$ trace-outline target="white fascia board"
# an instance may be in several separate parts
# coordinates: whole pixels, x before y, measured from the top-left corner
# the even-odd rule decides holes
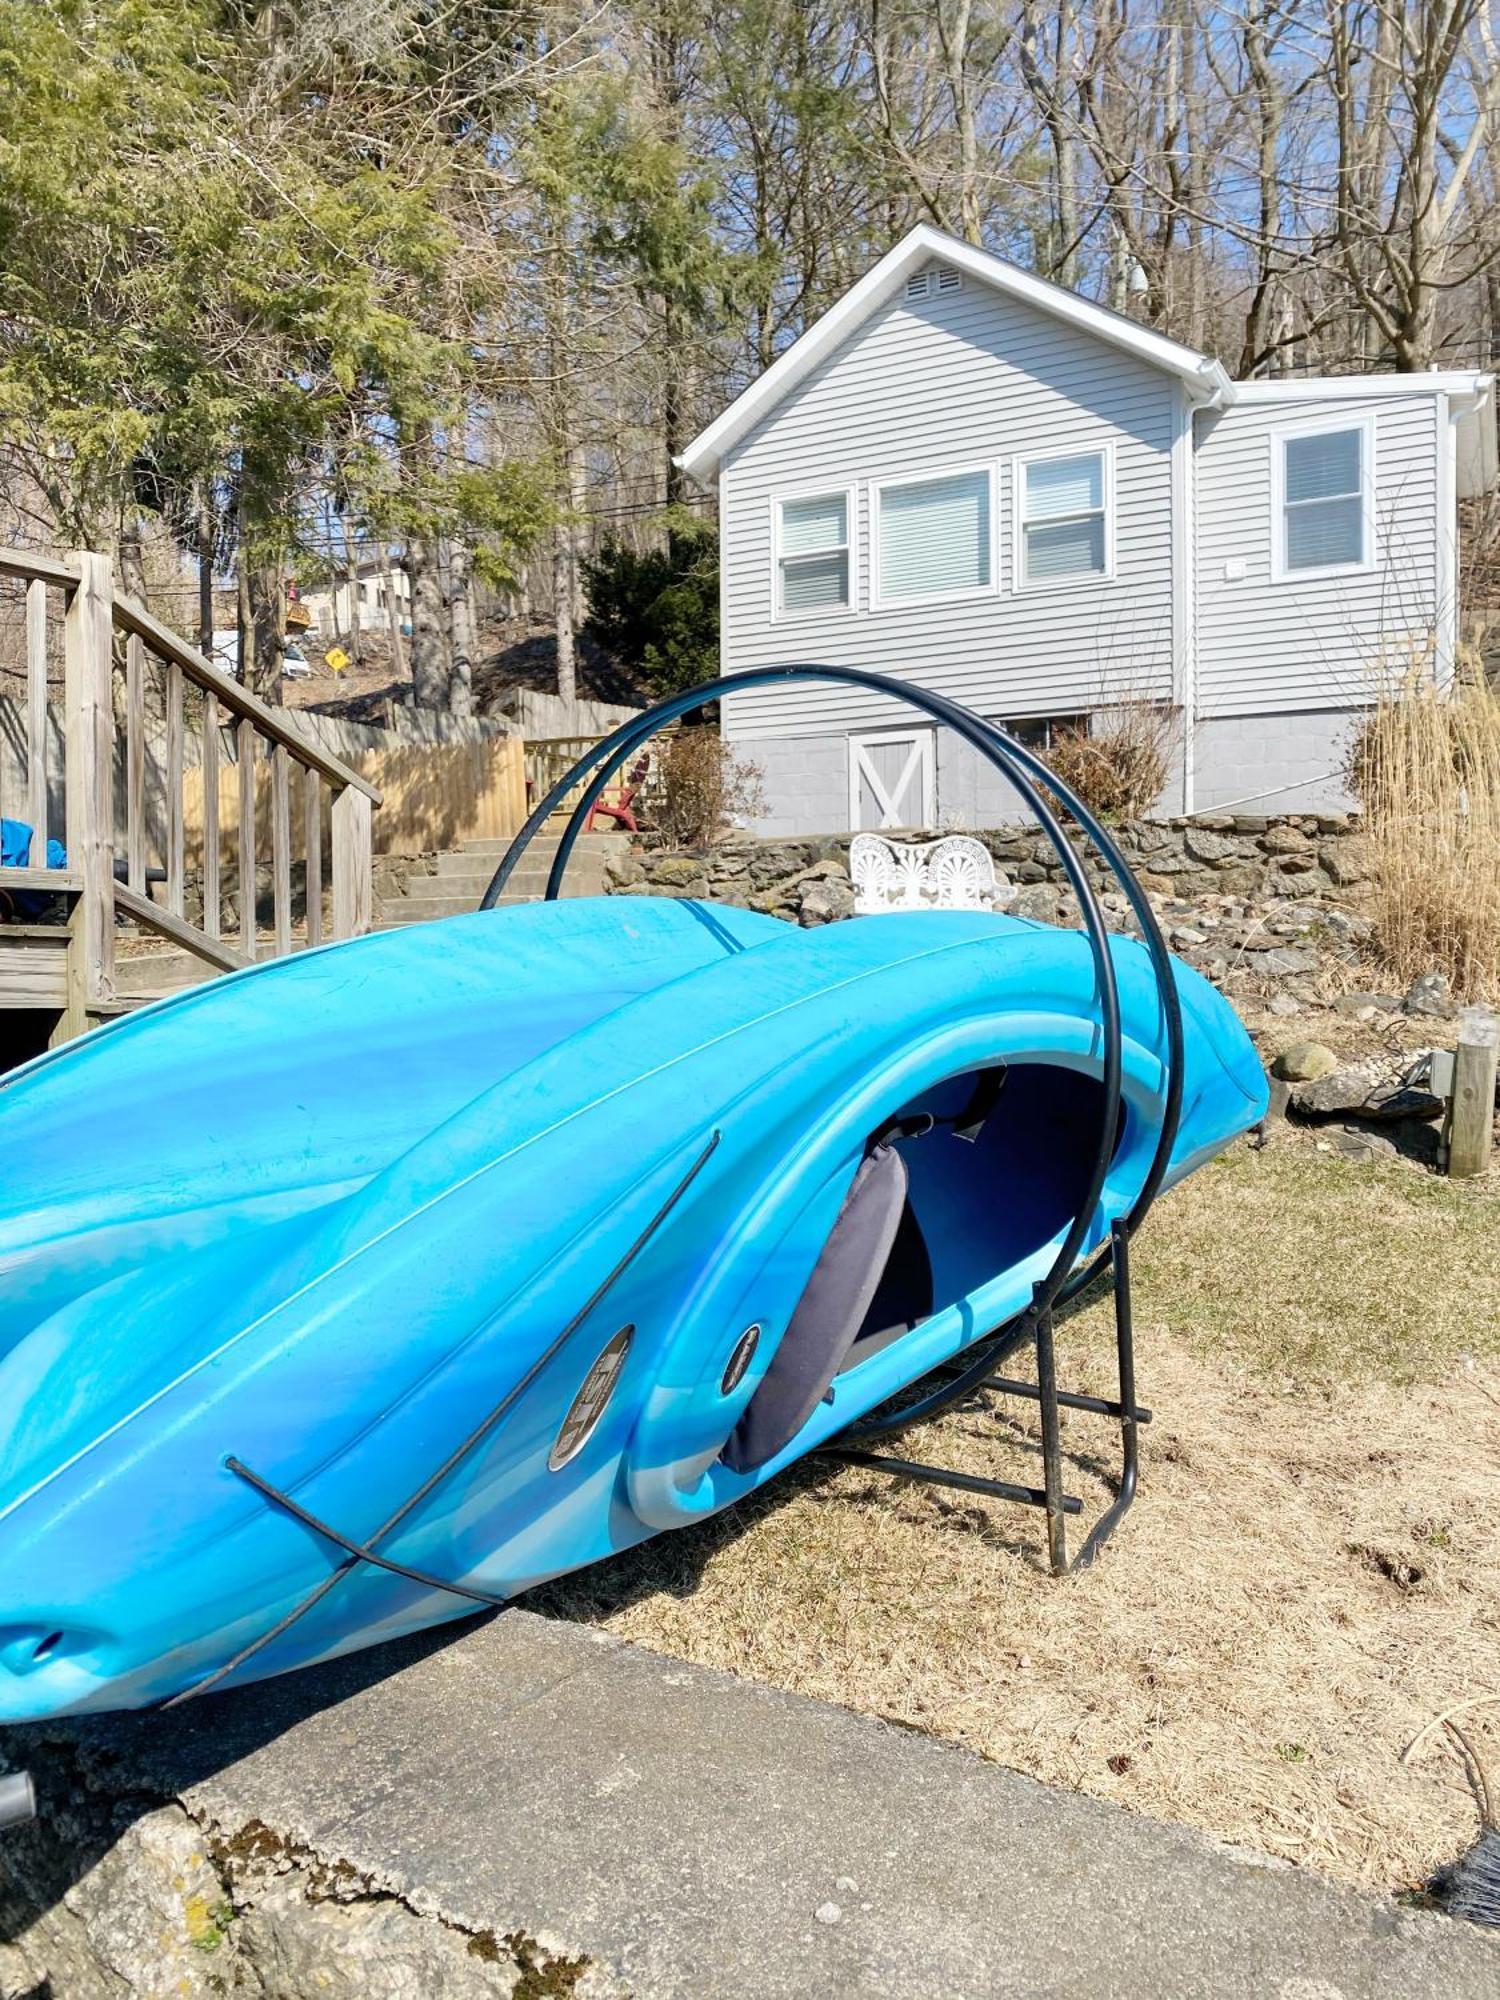
[[[1192,405],[1220,407],[1234,400],[1236,389],[1219,363],[1129,319],[924,223],[915,228],[826,312],[680,454],[675,463],[700,484],[712,482],[725,455],[780,401],[812,373],[859,325],[902,288],[907,276],[936,256],[993,290],[1028,304],[1183,380]]]
[[[1247,380],[1234,383],[1234,403],[1240,407],[1298,401],[1323,402],[1405,395],[1471,394],[1494,378],[1470,371],[1432,371],[1424,373],[1386,373],[1327,377],[1279,378],[1272,380]]]

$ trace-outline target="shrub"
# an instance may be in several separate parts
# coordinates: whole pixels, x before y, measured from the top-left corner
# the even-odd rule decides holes
[[[741,761],[723,741],[716,727],[697,726],[680,729],[665,739],[658,752],[652,814],[653,831],[670,847],[699,848],[711,844],[736,815],[753,816],[762,809],[759,768]]]
[[[598,556],[583,565],[589,612],[584,631],[642,677],[652,695],[664,696],[717,677],[719,660],[718,541],[711,526],[684,514],[669,528],[666,547],[637,552],[616,539],[606,540]]]
[[[1407,980],[1433,968],[1445,973],[1458,994],[1500,998],[1500,694],[1478,674],[1461,680],[1450,693],[1435,687],[1429,669],[1418,663],[1395,690],[1383,697],[1352,739],[1346,778],[1363,807],[1369,844],[1376,943],[1394,973]]]
[[[1156,803],[1166,783],[1176,727],[1173,712],[1142,700],[1110,708],[1097,717],[1092,734],[1086,726],[1060,729],[1043,758],[1050,769],[1079,796],[1082,803],[1101,818],[1119,820],[1138,817]]]

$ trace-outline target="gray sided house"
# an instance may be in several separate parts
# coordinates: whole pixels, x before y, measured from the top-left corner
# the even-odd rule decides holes
[[[1457,623],[1456,501],[1496,478],[1493,377],[1470,373],[1234,382],[1215,361],[925,225],[914,230],[695,440],[680,460],[689,475],[720,490],[724,671],[799,660],[858,666],[909,678],[1045,744],[1050,730],[1140,700],[1172,711],[1173,769],[1162,811],[1335,809],[1346,801],[1339,770],[1353,723],[1385,674],[1414,659],[1442,679],[1453,671]],[[763,832],[794,833],[881,826],[985,825],[1014,815],[1004,785],[957,740],[878,696],[813,683],[738,695],[725,705],[725,734],[762,773]]]

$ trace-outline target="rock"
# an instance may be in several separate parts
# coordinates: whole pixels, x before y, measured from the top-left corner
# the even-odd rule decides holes
[[[1401,1011],[1403,1004],[1402,996],[1360,990],[1343,994],[1334,1003],[1336,1011],[1352,1014],[1359,1018],[1379,1013],[1392,1013]]]
[[[856,905],[852,888],[846,880],[826,877],[810,884],[801,897],[799,919],[804,928],[852,917]]]
[[[1267,1111],[1262,1125],[1269,1125],[1284,1122],[1286,1118],[1292,1087],[1286,1080],[1273,1076],[1269,1080]]]
[[[622,843],[619,847],[612,847],[606,850],[603,865],[603,871],[607,881],[617,887],[637,883],[643,879],[645,871],[639,858],[630,847]]]
[[[1319,851],[1318,859],[1324,871],[1336,886],[1348,886],[1369,881],[1372,871],[1371,851],[1366,840],[1346,837],[1325,842]]]
[[[1225,838],[1222,834],[1207,830],[1200,824],[1186,827],[1183,838],[1186,852],[1196,860],[1208,864],[1241,859],[1241,850],[1234,840]]]
[[[1359,1108],[1362,1117],[1383,1122],[1398,1122],[1408,1120],[1428,1121],[1440,1116],[1445,1108],[1442,1100],[1426,1090],[1406,1085],[1393,1084],[1386,1086],[1379,1086],[1369,1094]]]
[[[651,872],[652,886],[664,889],[687,889],[690,884],[702,883],[706,891],[705,863],[697,857],[684,855],[669,855],[655,864]]]
[[[1268,1002],[1268,1009],[1272,1014],[1282,1017],[1296,1016],[1303,1011],[1303,1003],[1289,994],[1277,994]]]
[[[1300,1114],[1311,1117],[1327,1117],[1362,1109],[1372,1090],[1372,1078],[1363,1070],[1337,1069],[1317,1075],[1315,1079],[1297,1081],[1291,1093],[1291,1106]]]
[[[1392,1140],[1383,1134],[1368,1131],[1353,1125],[1345,1127],[1334,1136],[1334,1148],[1343,1157],[1357,1163],[1368,1163],[1378,1159],[1399,1157],[1398,1149]]]
[[[1006,913],[1037,922],[1053,924],[1058,923],[1061,899],[1057,890],[1045,884],[1032,884],[1020,890]]]
[[[1259,955],[1258,968],[1277,977],[1310,972],[1316,970],[1318,961],[1314,953],[1294,947],[1278,946]]]
[[[1285,875],[1304,875],[1314,872],[1318,866],[1317,857],[1311,852],[1284,852],[1280,856],[1280,872]]]
[[[1440,972],[1433,971],[1420,975],[1412,981],[1402,1004],[1407,1013],[1447,1018],[1454,1014],[1448,978]]]
[[[1292,1044],[1277,1056],[1272,1066],[1272,1076],[1291,1082],[1313,1081],[1338,1070],[1337,1057],[1324,1045],[1310,1040]]]
[[[1270,824],[1267,816],[1255,815],[1235,814],[1233,823],[1235,832],[1243,834],[1263,834]]]
[[[1307,835],[1298,828],[1288,823],[1281,823],[1267,827],[1260,837],[1259,845],[1265,853],[1281,856],[1305,853],[1312,845]]]

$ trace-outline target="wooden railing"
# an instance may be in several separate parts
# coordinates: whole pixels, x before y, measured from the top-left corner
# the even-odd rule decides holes
[[[259,700],[135,602],[114,592],[109,559],[86,551],[60,559],[0,548],[0,575],[25,582],[24,776],[19,799],[0,795],[0,811],[33,827],[30,867],[0,870],[0,889],[62,894],[70,907],[66,1003],[56,1039],[64,1039],[117,1009],[114,969],[117,914],[225,970],[368,929],[371,919],[371,812],[380,794],[356,772],[300,734],[291,718]],[[55,771],[49,769],[48,615],[60,597],[63,628],[61,813]],[[63,839],[66,866],[45,867],[48,836]],[[269,922],[259,921],[259,874],[269,869]],[[294,921],[294,870],[301,862],[302,923]],[[232,919],[225,925],[227,894],[234,895]],[[324,880],[332,887],[325,925]]]
[[[528,807],[534,808],[577,761],[602,739],[595,736],[526,739],[524,755]],[[659,788],[659,765],[655,752],[658,745],[654,742],[645,753],[650,759],[647,773],[637,792],[637,808],[643,807],[648,818]],[[581,784],[571,789],[559,807],[558,812],[570,811],[586,788]],[[625,779],[625,770],[617,769],[603,796],[608,800],[615,797]],[[624,759],[626,767],[636,766],[642,753],[638,751]]]

